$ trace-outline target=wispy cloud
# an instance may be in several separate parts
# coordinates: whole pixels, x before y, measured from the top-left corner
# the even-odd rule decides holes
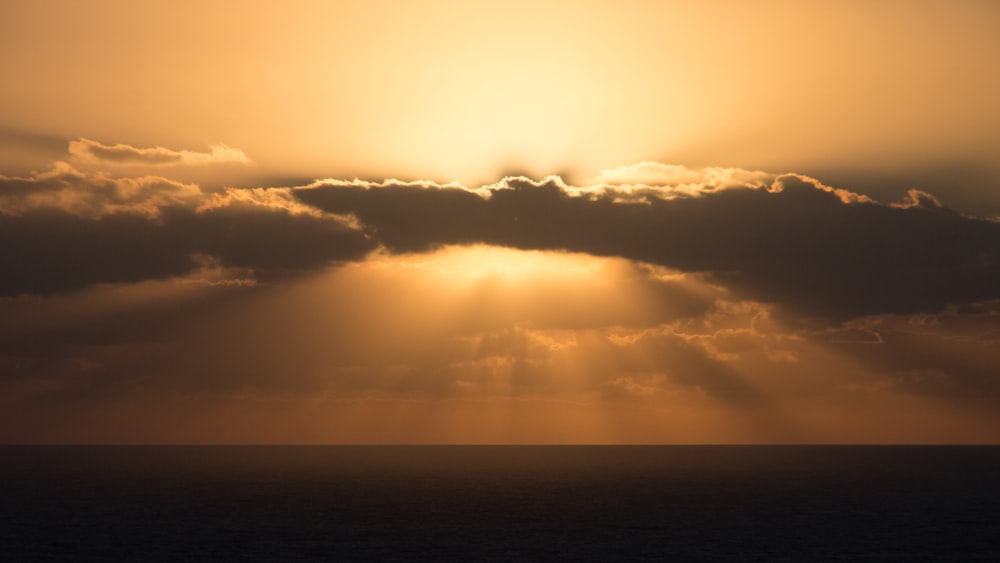
[[[80,138],[69,143],[69,152],[71,161],[85,164],[159,166],[193,165],[197,166],[220,163],[237,163],[246,164],[251,162],[241,149],[221,145],[212,145],[208,153],[186,150],[174,150],[161,147],[141,148],[125,144],[106,145],[92,139]]]
[[[647,161],[603,170],[599,175],[587,182],[591,184],[607,184],[617,186],[646,186],[662,188],[672,188],[680,192],[695,193],[707,192],[736,187],[766,187],[776,178],[775,174],[758,170],[754,171],[736,168],[711,167],[699,169],[693,169],[686,166]]]

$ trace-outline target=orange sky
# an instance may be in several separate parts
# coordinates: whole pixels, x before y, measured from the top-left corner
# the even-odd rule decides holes
[[[197,149],[220,143],[243,149],[262,170],[286,175],[395,177],[482,182],[514,169],[538,175],[568,171],[581,180],[606,168],[645,160],[803,172],[832,168],[903,172],[959,164],[995,169],[1000,117],[993,102],[1000,97],[1000,40],[995,32],[1000,10],[993,2],[734,2],[291,2],[278,7],[266,2],[39,2],[6,3],[2,8],[0,64],[6,78],[0,101],[6,134]]]
[[[982,1],[803,2],[74,2],[0,3],[0,252],[0,442],[587,443],[1000,442],[1000,159],[1000,34],[1000,3]]]

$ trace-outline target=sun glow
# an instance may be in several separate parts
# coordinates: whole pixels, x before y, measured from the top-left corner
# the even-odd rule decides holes
[[[430,254],[412,254],[379,258],[373,263],[382,267],[393,267],[412,268],[459,278],[465,280],[487,278],[511,281],[523,281],[527,279],[590,276],[599,274],[612,260],[599,258],[584,254],[534,250],[522,250],[486,245],[469,246],[448,246]]]

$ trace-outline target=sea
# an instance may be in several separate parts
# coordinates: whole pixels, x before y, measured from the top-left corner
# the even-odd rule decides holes
[[[1000,447],[972,446],[1,446],[0,451],[0,560],[5,561],[922,561],[1000,561]]]

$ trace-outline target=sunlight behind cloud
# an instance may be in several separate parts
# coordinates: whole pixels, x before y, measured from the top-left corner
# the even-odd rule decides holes
[[[584,254],[547,251],[525,251],[495,246],[478,245],[474,246],[449,246],[431,254],[387,256],[372,261],[375,266],[412,268],[434,272],[467,280],[488,277],[499,277],[512,281],[525,282],[535,278],[551,276],[558,277],[587,276],[596,275],[607,269],[608,260]]]

